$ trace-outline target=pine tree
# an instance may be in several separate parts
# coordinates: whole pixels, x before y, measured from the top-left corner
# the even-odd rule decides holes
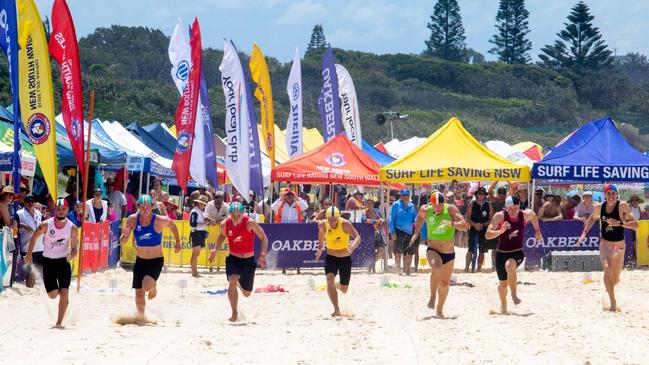
[[[313,29],[310,41],[307,47],[307,53],[317,50],[325,49],[327,48],[327,44],[323,30],[322,25],[320,24],[316,24]]]
[[[565,23],[566,28],[557,34],[560,39],[556,41],[554,45],[546,45],[539,56],[541,60],[540,64],[546,67],[560,71],[572,71],[579,74],[591,71],[597,71],[609,68],[613,61],[612,52],[607,47],[598,28],[592,25],[594,16],[590,14],[589,7],[581,0],[572,9],[568,19],[569,23]]]
[[[524,64],[530,62],[530,57],[528,52],[532,47],[532,43],[525,37],[530,31],[528,27],[528,21],[529,13],[525,8],[525,0],[500,0],[500,4],[496,19],[497,23],[496,28],[498,31],[489,42],[495,45],[489,52],[498,55],[499,61],[511,64]]]
[[[430,39],[425,42],[427,48],[423,54],[434,56],[453,61],[462,61],[465,57],[465,39],[459,5],[456,0],[438,0],[434,7],[433,13],[430,17],[431,21],[426,25],[431,31]]]

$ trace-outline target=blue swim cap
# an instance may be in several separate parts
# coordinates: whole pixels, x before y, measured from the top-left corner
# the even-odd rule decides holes
[[[229,212],[231,213],[237,211],[241,213],[245,212],[244,211],[244,208],[242,204],[239,202],[234,202],[229,205]]]
[[[153,203],[152,197],[146,194],[142,194],[144,195],[140,195],[138,199],[138,205],[143,205],[147,204],[148,205],[152,205]]]

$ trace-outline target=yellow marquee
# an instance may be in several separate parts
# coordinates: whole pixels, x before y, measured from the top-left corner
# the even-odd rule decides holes
[[[393,183],[418,183],[455,180],[462,181],[496,180],[501,181],[529,181],[530,177],[529,167],[517,164],[503,158],[488,149],[476,140],[462,125],[459,119],[454,117],[430,136],[419,147],[392,163],[381,168],[380,173],[380,182]]]

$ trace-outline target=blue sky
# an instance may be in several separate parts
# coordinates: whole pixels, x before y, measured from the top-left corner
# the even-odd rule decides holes
[[[147,26],[157,28],[170,35],[179,16],[187,24],[197,15],[201,24],[204,47],[223,48],[223,37],[232,38],[239,49],[249,53],[253,42],[257,43],[266,54],[285,62],[291,61],[295,45],[303,52],[309,40],[313,24],[323,23],[326,38],[334,47],[379,53],[420,53],[429,34],[426,24],[434,6],[435,0],[390,1],[386,0],[231,0],[67,0],[80,37],[92,32],[96,27],[114,24]],[[649,0],[632,1],[586,0],[596,18],[595,25],[599,27],[609,47],[619,54],[634,52],[649,54]],[[532,31],[529,36],[533,44],[532,56],[535,60],[542,46],[555,42],[557,32],[561,30],[571,7],[577,0],[527,0],[526,4],[530,14],[529,23]],[[489,40],[493,34],[498,0],[459,0],[467,39],[467,45],[481,52],[489,59],[495,58],[486,52],[491,48]],[[43,18],[51,13],[52,0],[35,0]]]

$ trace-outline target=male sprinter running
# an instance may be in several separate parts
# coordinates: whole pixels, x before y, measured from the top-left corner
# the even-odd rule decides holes
[[[486,239],[499,239],[496,255],[496,270],[499,281],[498,291],[501,304],[501,314],[507,314],[507,291],[509,287],[514,304],[518,305],[521,301],[517,295],[517,284],[518,282],[516,270],[523,262],[524,258],[523,248],[524,234],[524,228],[527,221],[531,221],[535,230],[535,237],[538,242],[542,239],[537,215],[530,209],[524,210],[520,209],[520,200],[515,196],[508,196],[505,201],[505,210],[495,214],[486,232]]]
[[[411,247],[417,245],[417,238],[424,223],[426,224],[427,236],[427,259],[432,270],[430,278],[430,299],[427,306],[431,309],[436,308],[436,317],[443,318],[443,307],[449,290],[450,280],[453,271],[455,256],[454,246],[455,230],[465,231],[469,228],[456,205],[445,204],[445,196],[439,192],[433,192],[430,197],[430,203],[422,206],[417,217],[414,234],[410,242]]]
[[[209,261],[213,263],[217,252],[227,238],[229,246],[229,254],[226,258],[226,276],[229,283],[228,292],[228,297],[231,306],[232,314],[229,320],[236,323],[238,317],[238,292],[236,288],[240,288],[244,297],[248,297],[252,294],[257,263],[254,256],[254,238],[255,234],[261,241],[261,251],[259,255],[259,263],[262,268],[266,266],[266,255],[268,244],[267,236],[258,223],[244,214],[244,207],[239,201],[229,204],[229,212],[230,216],[220,223],[220,233],[215,248],[211,250]]]
[[[319,260],[326,244],[327,251],[325,261],[325,271],[327,283],[327,292],[330,300],[334,308],[334,312],[330,316],[336,317],[341,315],[338,304],[338,298],[337,289],[346,294],[348,289],[351,277],[352,261],[351,255],[356,248],[358,248],[361,242],[361,237],[351,223],[347,220],[341,217],[338,209],[332,206],[326,210],[325,216],[327,220],[318,222],[318,226],[319,230],[318,234],[319,244],[315,259]],[[340,280],[338,284],[335,283],[335,276],[340,273]],[[350,236],[353,240],[350,245]]]
[[[130,234],[134,232],[134,243],[137,255],[133,270],[133,277],[132,286],[135,290],[135,299],[138,319],[144,319],[146,301],[144,293],[148,293],[148,300],[154,299],[157,294],[156,282],[160,276],[164,263],[162,247],[162,231],[165,227],[170,229],[175,239],[175,252],[179,253],[181,249],[179,233],[175,224],[168,216],[153,214],[153,199],[148,195],[141,195],[138,199],[138,212],[129,216],[120,237],[120,242],[123,246],[127,241]]]
[[[618,190],[616,186],[612,184],[606,184],[604,189],[605,195],[605,202],[596,206],[590,217],[585,223],[583,232],[578,242],[580,244],[585,241],[588,232],[596,220],[600,220],[601,225],[600,230],[600,258],[604,271],[604,284],[610,300],[610,306],[609,310],[614,312],[617,310],[617,306],[614,289],[620,280],[620,276],[624,263],[625,249],[624,228],[635,229],[638,227],[638,223],[631,211],[630,207],[627,202],[619,200]]]
[[[71,280],[71,272],[70,261],[77,253],[77,227],[68,219],[69,205],[65,199],[58,199],[55,208],[55,216],[41,223],[30,240],[27,254],[24,259],[27,264],[32,264],[32,253],[37,239],[43,235],[43,280],[49,298],[54,299],[59,296],[59,304],[57,322],[53,328],[63,329],[62,322],[69,303],[68,296],[69,287]]]

